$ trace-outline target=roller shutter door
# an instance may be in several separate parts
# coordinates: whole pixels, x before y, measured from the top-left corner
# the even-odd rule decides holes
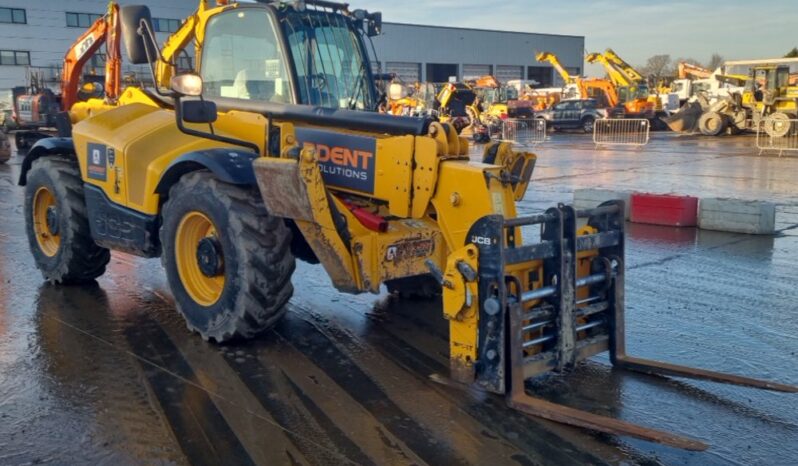
[[[521,66],[497,65],[496,70],[496,78],[501,82],[506,82],[512,80],[518,80],[523,79],[523,74],[524,68]]]
[[[476,79],[482,76],[489,75],[491,74],[491,65],[486,65],[464,64],[463,67],[463,79],[465,80]]]
[[[396,74],[404,83],[414,83],[420,81],[421,63],[397,62],[386,62],[385,67],[385,72]]]

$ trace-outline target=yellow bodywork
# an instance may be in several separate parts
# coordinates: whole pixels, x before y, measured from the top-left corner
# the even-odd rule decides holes
[[[274,215],[292,220],[325,269],[335,287],[345,292],[378,292],[381,284],[389,280],[430,273],[428,262],[443,270],[451,286],[444,286],[444,316],[450,321],[452,364],[469,372],[477,354],[479,302],[475,283],[468,282],[456,268],[461,260],[476,270],[478,258],[468,236],[470,228],[483,216],[495,214],[510,218],[517,217],[515,202],[523,196],[536,159],[533,154],[514,151],[508,143],[487,146],[493,156],[491,164],[470,160],[468,143],[451,125],[432,122],[426,135],[389,135],[338,128],[320,127],[279,120],[268,121],[264,115],[250,111],[222,111],[213,125],[215,134],[255,143],[259,153],[253,165],[259,189],[268,210]],[[172,106],[137,88],[129,87],[115,106],[92,100],[72,110],[74,144],[84,181],[101,189],[112,203],[149,216],[159,216],[163,200],[155,189],[174,160],[186,153],[223,147],[238,148],[209,139],[184,134],[178,128]],[[369,193],[326,183],[320,157],[351,157],[314,144],[300,143],[299,131],[325,132],[374,140],[374,154],[359,154],[369,163],[373,163],[373,189]],[[238,6],[234,4],[211,9],[200,8],[191,18],[194,34],[183,27],[170,45],[170,55],[194,38],[201,45],[204,25],[212,15]],[[102,145],[115,156],[101,180],[91,174],[89,162],[94,145]],[[365,226],[353,211],[352,202],[388,223],[383,232]],[[508,271],[529,287],[529,270],[542,267],[539,262],[520,265]],[[280,131],[279,154],[266,154],[267,136],[269,126]],[[194,290],[199,302],[212,302],[216,288],[209,282],[205,288]],[[213,227],[190,224],[192,241],[206,234]],[[193,129],[207,131],[207,125],[187,125]],[[159,69],[159,77],[169,76],[169,70]]]

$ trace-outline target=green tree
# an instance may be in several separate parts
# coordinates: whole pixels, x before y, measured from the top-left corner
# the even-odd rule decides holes
[[[794,47],[783,57],[786,58],[798,58],[798,47]]]

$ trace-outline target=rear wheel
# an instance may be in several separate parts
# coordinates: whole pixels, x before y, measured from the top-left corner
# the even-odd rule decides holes
[[[790,116],[782,112],[777,112],[768,116],[764,121],[764,129],[767,135],[774,138],[784,137],[789,134],[792,129],[793,124],[790,120]]]
[[[726,129],[727,123],[726,118],[718,112],[709,112],[702,114],[698,121],[698,126],[701,133],[707,136],[718,136]]]
[[[97,245],[91,235],[83,191],[83,185],[78,166],[74,160],[58,156],[49,156],[36,159],[27,175],[25,191],[25,208],[26,230],[30,248],[37,266],[46,280],[55,283],[71,284],[88,282],[102,275],[110,258],[110,251]]]
[[[296,262],[290,250],[292,235],[283,220],[269,214],[256,190],[228,184],[220,181],[207,171],[197,171],[184,176],[170,191],[169,198],[163,209],[160,237],[163,247],[162,262],[179,311],[186,321],[188,328],[199,333],[204,339],[222,342],[237,338],[249,338],[275,324],[284,314],[293,290],[290,280]]]

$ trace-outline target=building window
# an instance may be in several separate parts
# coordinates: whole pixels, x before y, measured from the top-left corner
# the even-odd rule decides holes
[[[0,8],[0,23],[26,24],[26,12],[24,9],[10,8]]]
[[[28,51],[18,51],[0,50],[0,65],[18,65],[22,66],[26,65],[30,65],[30,56]]]
[[[66,22],[68,27],[72,27],[87,28],[104,15],[97,14],[82,13],[66,12]]]
[[[181,24],[180,20],[174,19],[157,18],[153,18],[152,23],[155,31],[157,32],[174,33],[179,29]]]
[[[193,71],[193,64],[192,57],[185,55],[181,55],[177,57],[177,68],[179,72]]]

